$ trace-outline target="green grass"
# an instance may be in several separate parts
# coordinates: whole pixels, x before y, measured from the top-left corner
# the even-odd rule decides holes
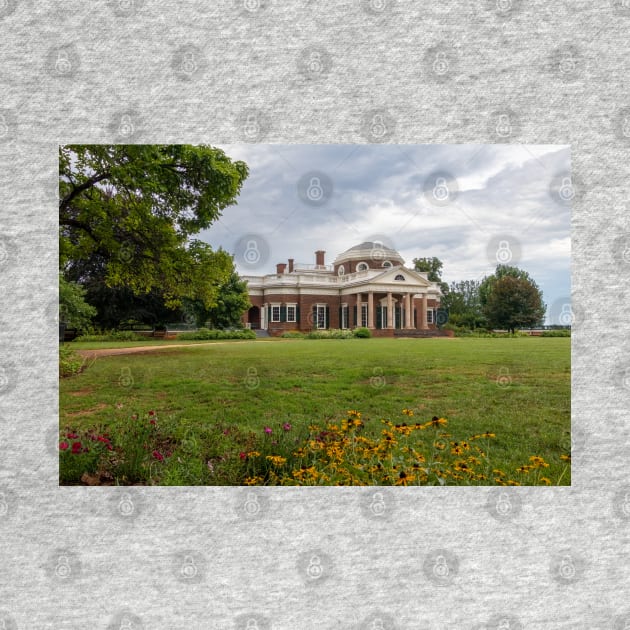
[[[566,466],[558,457],[568,452],[570,425],[570,338],[529,338],[387,339],[232,341],[203,346],[167,349],[171,341],[106,344],[72,344],[76,348],[164,345],[164,350],[138,355],[123,355],[97,358],[85,372],[60,382],[60,428],[107,430],[124,415],[155,410],[174,441],[192,441],[200,458],[220,458],[225,451],[238,452],[250,430],[259,435],[264,427],[289,422],[296,428],[343,417],[349,408],[361,411],[369,429],[381,431],[380,418],[400,419],[402,408],[413,408],[417,421],[428,420],[435,415],[449,419],[448,432],[459,439],[487,431],[497,434],[488,457],[506,472],[528,462],[529,455],[540,455],[551,464],[544,474],[556,482]],[[201,477],[188,476],[173,482],[208,483],[200,470]],[[561,479],[562,485],[571,483],[568,470]]]
[[[96,341],[87,342],[75,341],[64,343],[64,347],[68,347],[75,350],[83,350],[104,349],[151,346],[163,346],[167,348],[174,345],[190,345],[214,343],[237,342],[244,340],[232,339],[208,340],[191,340],[171,339],[167,340],[148,337],[146,340],[136,341],[106,341],[108,342]],[[262,339],[259,341],[267,341],[271,339]]]

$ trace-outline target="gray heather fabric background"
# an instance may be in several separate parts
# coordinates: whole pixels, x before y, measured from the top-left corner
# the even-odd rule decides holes
[[[0,344],[0,628],[108,629],[143,628],[343,629],[630,628],[628,405],[630,399],[628,166],[630,151],[629,55],[630,3],[626,0],[418,2],[388,0],[323,2],[266,0],[65,2],[0,0]],[[571,144],[574,191],[572,231],[573,289],[573,486],[569,488],[522,488],[509,491],[507,509],[497,509],[498,491],[488,488],[408,488],[384,492],[384,512],[370,510],[374,489],[109,488],[57,487],[57,147],[60,142],[238,142],[361,143],[385,140],[394,143],[510,143]],[[387,130],[374,137],[371,122],[380,113]],[[509,116],[509,134],[496,133],[500,115]],[[322,575],[315,580],[307,569],[318,557]],[[439,555],[446,560],[447,572],[434,570]]]

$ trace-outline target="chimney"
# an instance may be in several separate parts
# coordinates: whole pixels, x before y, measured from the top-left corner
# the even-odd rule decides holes
[[[316,256],[316,265],[318,266],[322,266],[322,268],[325,264],[324,260],[325,252],[326,251],[319,250],[315,252]]]
[[[292,259],[288,259],[288,272],[291,273],[293,272],[294,268],[294,259],[290,258]]]
[[[277,266],[277,273],[278,275],[283,274],[285,273],[286,265],[285,263],[278,263]]]

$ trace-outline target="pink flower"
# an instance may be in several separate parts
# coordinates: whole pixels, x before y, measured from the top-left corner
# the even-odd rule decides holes
[[[282,425],[283,430],[288,431],[290,431],[292,427],[290,423],[287,422]]]
[[[161,462],[165,459],[164,458],[162,454],[159,451],[155,450],[154,450],[152,454],[154,458]]]
[[[59,443],[59,449],[64,451],[68,449],[69,445],[68,442],[64,441],[63,441]]]
[[[225,435],[229,435],[230,431],[229,429],[225,429],[224,431],[223,429],[223,434]]]
[[[264,432],[267,434],[271,434],[272,432],[272,428],[267,426],[264,428]]]

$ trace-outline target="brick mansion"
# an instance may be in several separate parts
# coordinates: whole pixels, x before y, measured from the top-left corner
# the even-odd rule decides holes
[[[407,268],[400,254],[378,242],[363,242],[338,255],[332,264],[325,264],[325,251],[316,251],[314,264],[296,264],[293,258],[277,265],[276,273],[262,276],[242,276],[247,281],[251,307],[243,316],[245,327],[266,330],[270,335],[277,336],[286,331],[297,330],[307,332],[316,329],[349,329],[362,326],[371,329],[374,336],[432,336],[441,334],[436,325],[436,316],[440,303],[441,292],[439,285],[428,280],[426,273]]]

